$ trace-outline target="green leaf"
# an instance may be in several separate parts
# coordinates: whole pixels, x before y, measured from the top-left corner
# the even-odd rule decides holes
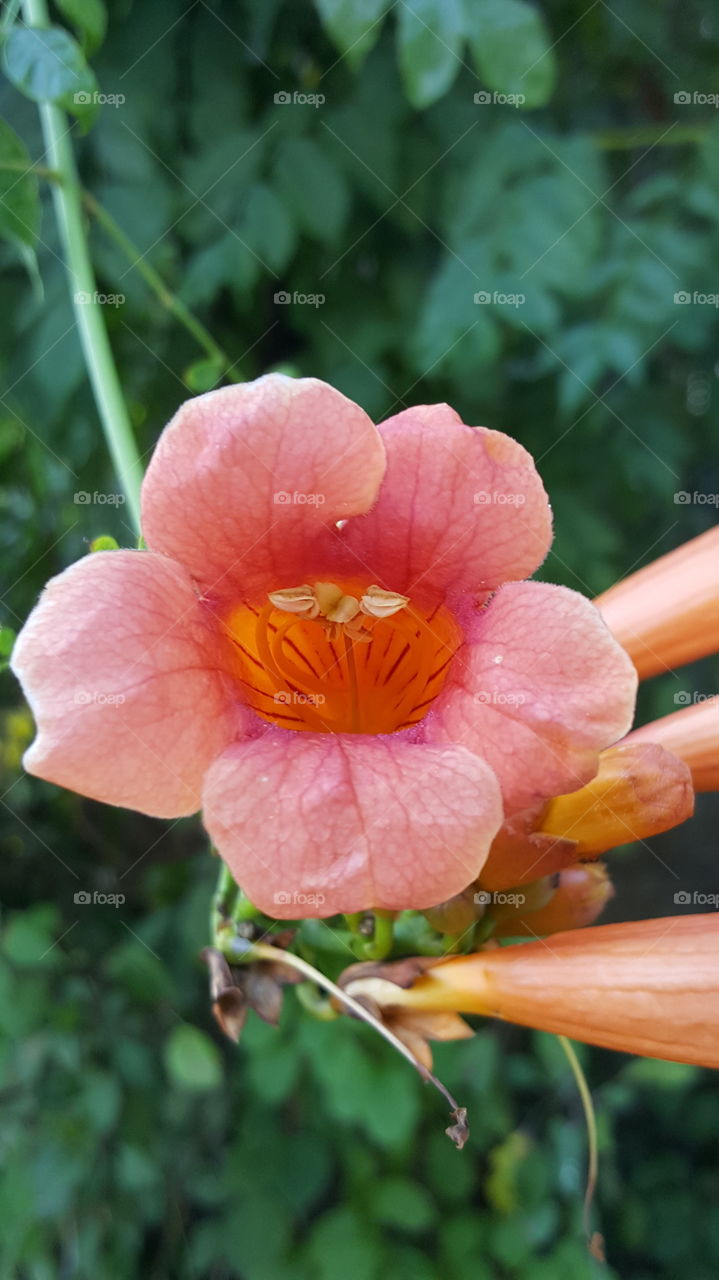
[[[198,1028],[188,1024],[181,1024],[173,1029],[165,1044],[165,1061],[168,1072],[178,1086],[193,1090],[204,1090],[217,1088],[222,1080],[222,1068],[220,1054],[214,1042]]]
[[[547,102],[553,92],[556,75],[556,64],[550,35],[541,14],[523,0],[469,0],[470,44],[479,75],[489,88],[500,93],[522,95],[519,105],[538,107]]]
[[[109,535],[99,535],[90,542],[90,552],[106,551],[119,549],[119,544],[113,536]]]
[[[259,183],[252,186],[238,230],[242,238],[256,255],[273,270],[280,271],[286,266],[294,251],[296,244],[296,230],[287,206],[264,184]]]
[[[103,43],[107,26],[107,13],[103,0],[56,0],[57,8],[76,30],[82,42],[85,52],[91,54]]]
[[[322,241],[335,240],[344,226],[349,206],[349,193],[344,176],[324,150],[313,139],[301,138],[287,138],[279,149],[275,169],[275,184],[294,212],[298,223],[312,236]]]
[[[37,177],[32,173],[22,171],[30,168],[32,162],[25,146],[6,122],[0,119],[0,235],[16,243],[21,249],[34,255],[40,223],[40,206]]]
[[[403,1177],[385,1178],[378,1184],[372,1201],[373,1215],[379,1222],[409,1233],[425,1231],[433,1224],[437,1212],[432,1198],[427,1190],[419,1183]]]
[[[351,1276],[353,1280],[378,1280],[383,1269],[381,1251],[370,1221],[363,1220],[349,1207],[334,1208],[321,1217],[314,1226],[308,1243],[307,1254],[316,1280],[334,1280],[339,1275]]]
[[[48,903],[39,905],[17,914],[11,919],[4,931],[2,938],[2,946],[5,953],[14,965],[20,968],[51,967],[59,963],[60,955],[55,946],[62,929],[57,909]]]
[[[16,633],[12,628],[5,626],[0,626],[0,659],[5,660],[11,656],[16,637]],[[7,665],[6,661],[3,665]]]
[[[213,389],[221,378],[223,370],[222,363],[214,358],[199,359],[186,368],[183,374],[183,379],[190,390],[197,392],[203,392]]]
[[[388,8],[387,0],[315,0],[315,6],[325,29],[353,69],[357,69],[378,39]]]
[[[425,108],[444,95],[451,86],[462,64],[461,53],[464,40],[464,17],[462,0],[403,0],[399,7],[397,33],[399,69],[407,96],[417,109]]]
[[[34,101],[50,101],[62,107],[87,123],[91,122],[98,110],[96,99],[97,84],[94,74],[87,64],[80,46],[64,29],[57,27],[41,28],[18,26],[11,31],[3,50],[3,67],[9,79],[26,96]]]

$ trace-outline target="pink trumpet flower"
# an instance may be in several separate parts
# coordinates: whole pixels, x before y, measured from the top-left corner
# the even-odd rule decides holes
[[[366,909],[427,908],[456,894],[478,877],[503,818],[585,785],[597,772],[599,753],[630,729],[637,673],[592,603],[565,587],[522,581],[540,565],[552,540],[550,507],[531,458],[518,442],[494,430],[467,427],[447,405],[409,408],[376,427],[361,408],[321,381],[273,375],[187,401],[160,437],[141,492],[146,550],[95,552],[51,581],[19,637],[13,660],[39,728],[24,761],[29,772],[90,797],[164,818],[203,811],[205,824],[221,855],[254,904],[276,917],[323,916]]]

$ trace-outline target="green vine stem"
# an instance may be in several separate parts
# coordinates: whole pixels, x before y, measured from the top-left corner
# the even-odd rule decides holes
[[[190,333],[211,359],[215,360],[230,381],[237,382],[241,380],[240,375],[234,373],[230,357],[219,345],[205,327],[187,307],[182,300],[167,287],[158,272],[143,258],[141,250],[133,243],[109,212],[89,192],[83,191],[83,202],[86,208],[125,255],[155,294],[161,303]]]
[[[52,186],[54,205],[69,278],[76,320],[89,376],[107,444],[135,526],[140,529],[140,490],[142,467],[109,341],[101,306],[96,300],[97,288],[84,230],[81,189],[64,111],[49,103],[41,102],[39,108],[44,140],[50,168],[59,175],[60,181]],[[23,0],[23,14],[28,26],[44,28],[50,25],[46,0]]]
[[[557,1038],[567,1058],[578,1089],[584,1113],[588,1137],[588,1170],[584,1206],[584,1229],[590,1245],[595,1239],[591,1232],[590,1221],[591,1208],[597,1184],[598,1174],[598,1150],[596,1117],[590,1091],[583,1071],[571,1041],[563,1035],[558,1035]]]

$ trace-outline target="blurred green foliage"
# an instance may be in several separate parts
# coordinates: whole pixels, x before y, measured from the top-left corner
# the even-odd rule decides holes
[[[510,430],[536,454],[556,511],[557,541],[542,574],[590,593],[714,523],[719,489],[716,304],[719,257],[719,125],[714,104],[719,25],[708,3],[595,5],[556,0],[540,9],[521,0],[397,0],[342,0],[184,3],[60,0],[50,37],[4,27],[0,144],[0,242],[5,321],[0,363],[0,549],[5,571],[0,659],[45,580],[106,536],[133,543],[122,505],[104,501],[116,490],[87,383],[50,204],[35,101],[49,95],[72,110],[94,262],[114,350],[143,452],[187,393],[282,366],[328,379],[379,419],[407,404],[446,399],[468,420]],[[197,822],[168,824],[106,809],[22,776],[19,757],[33,730],[11,677],[4,676],[2,754],[4,920],[0,945],[1,1210],[0,1277],[207,1280],[373,1280],[391,1270],[398,1280],[580,1280],[596,1276],[714,1280],[719,1265],[716,1156],[719,1098],[710,1076],[693,1069],[583,1052],[600,1115],[602,1155],[599,1209],[611,1267],[590,1260],[580,1233],[585,1154],[581,1113],[566,1063],[551,1038],[494,1028],[437,1053],[438,1071],[471,1112],[473,1140],[458,1154],[442,1135],[444,1112],[400,1060],[353,1022],[321,1024],[300,1011],[290,992],[279,1032],[253,1020],[239,1050],[220,1042],[210,1018],[200,963],[214,870]],[[674,881],[646,857],[617,915],[670,914]],[[690,851],[683,832],[661,844],[662,858],[708,868],[714,843],[698,829]],[[674,678],[654,680],[642,695],[644,716],[673,710]],[[124,893],[121,906],[77,900],[76,895]],[[707,663],[686,675],[685,687],[702,687],[712,673]]]

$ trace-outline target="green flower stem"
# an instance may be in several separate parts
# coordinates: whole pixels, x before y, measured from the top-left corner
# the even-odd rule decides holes
[[[300,973],[312,983],[323,989],[355,1017],[373,1027],[378,1034],[410,1063],[422,1078],[438,1089],[456,1111],[460,1110],[455,1100],[445,1087],[414,1055],[386,1024],[381,1021],[364,1005],[355,999],[325,975],[298,955],[261,942],[254,944],[238,937],[220,946],[227,959],[232,963],[267,961],[287,966]]]
[[[586,1189],[584,1201],[584,1227],[588,1240],[592,1239],[590,1224],[591,1207],[596,1188],[598,1175],[598,1147],[596,1117],[590,1091],[583,1071],[571,1041],[563,1035],[558,1035],[557,1038],[567,1058],[579,1092],[586,1121],[588,1138],[588,1169]]]
[[[221,861],[217,884],[211,906],[210,929],[210,935],[215,946],[222,930],[227,928],[232,912],[238,890],[235,882],[226,864]]]
[[[210,358],[220,365],[224,374],[230,381],[237,382],[241,380],[240,375],[233,372],[230,357],[217,343],[207,329],[187,307],[182,300],[168,289],[158,272],[143,258],[141,250],[135,245],[107,210],[89,192],[83,191],[83,201],[86,208],[125,255],[155,294],[161,303],[190,333]]]
[[[140,490],[142,467],[109,341],[101,307],[95,300],[97,288],[84,230],[81,191],[65,113],[51,103],[41,102],[39,110],[49,166],[59,174],[61,181],[53,186],[53,200],[70,283],[76,320],[89,376],[107,444],[135,526],[140,531]],[[23,0],[23,14],[28,25],[43,28],[50,25],[46,0]],[[91,301],[77,301],[80,294]]]
[[[21,161],[4,160],[6,161],[0,161],[0,171],[6,171],[19,172],[25,175],[30,174],[51,182],[61,182],[61,176],[58,172],[42,165],[35,164],[27,165]]]

